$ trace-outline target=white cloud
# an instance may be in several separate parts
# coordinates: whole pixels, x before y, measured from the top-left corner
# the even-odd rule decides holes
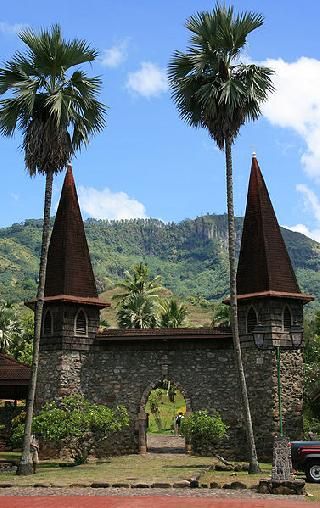
[[[101,63],[104,66],[113,68],[117,67],[123,63],[127,58],[127,45],[128,43],[126,39],[118,44],[111,47],[112,48],[106,49],[102,52]]]
[[[27,25],[22,23],[18,23],[12,24],[9,23],[4,21],[0,21],[0,32],[6,34],[16,34],[18,33],[27,27]]]
[[[119,219],[142,218],[146,218],[146,213],[145,206],[138,201],[129,197],[125,192],[113,192],[107,188],[100,190],[90,187],[80,186],[78,190],[81,209],[91,217],[99,219]]]
[[[168,83],[166,71],[165,69],[159,67],[155,64],[151,62],[142,62],[139,70],[128,74],[128,78],[126,86],[128,89],[141,95],[147,97],[157,96],[167,91],[168,89]]]
[[[320,60],[305,57],[301,57],[295,62],[287,62],[281,59],[269,59],[261,63],[275,69],[275,74],[273,78],[276,89],[275,93],[271,95],[269,100],[263,107],[263,112],[265,116],[272,124],[280,127],[293,129],[306,142],[306,149],[301,158],[301,161],[307,174],[314,179],[320,181],[320,85]]]
[[[301,233],[319,242],[320,242],[320,201],[316,194],[305,184],[298,184],[296,187],[297,191],[302,194],[305,208],[307,212],[311,212],[316,222],[319,226],[313,229],[309,229],[306,225],[300,223],[290,227],[286,226],[290,230]]]

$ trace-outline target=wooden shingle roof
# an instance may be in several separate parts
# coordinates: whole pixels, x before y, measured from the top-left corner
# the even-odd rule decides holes
[[[89,251],[84,229],[84,226],[78,202],[78,198],[72,171],[71,165],[68,165],[67,171],[62,190],[59,204],[53,229],[51,235],[46,273],[45,296],[45,301],[55,301],[53,300],[76,302],[95,305],[102,307],[107,305],[100,301],[98,297]]]
[[[255,155],[252,159],[252,164],[247,197],[247,204],[243,227],[237,274],[237,292],[239,299],[249,297],[260,296],[278,296],[296,298],[307,301],[312,301],[312,297],[301,293],[280,229],[258,162]]]

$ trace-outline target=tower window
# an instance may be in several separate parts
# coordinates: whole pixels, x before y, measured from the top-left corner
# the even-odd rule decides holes
[[[50,310],[47,310],[45,314],[43,325],[43,331],[44,335],[52,335],[53,327],[53,323],[52,314]]]
[[[84,311],[82,310],[81,310],[77,313],[75,321],[75,334],[78,335],[87,335],[87,317]]]
[[[284,331],[289,332],[291,328],[292,324],[292,318],[291,313],[288,307],[285,307],[283,315],[283,327]]]
[[[258,323],[257,314],[253,307],[251,307],[247,315],[247,333],[251,333],[257,325]]]

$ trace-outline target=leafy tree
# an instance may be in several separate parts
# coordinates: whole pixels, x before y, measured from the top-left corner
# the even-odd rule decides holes
[[[154,416],[158,431],[159,432],[161,432],[162,428],[162,422],[160,412],[160,405],[162,401],[162,392],[161,388],[157,388],[159,389],[152,390],[149,396],[148,401],[150,405],[150,408],[151,412]]]
[[[138,294],[146,296],[153,299],[158,299],[159,292],[162,288],[161,282],[161,278],[157,276],[153,278],[151,277],[148,265],[141,262],[134,266],[131,272],[126,270],[124,281],[118,283],[117,285],[122,291],[119,295],[114,295],[113,299],[120,301],[124,301],[127,297]]]
[[[132,273],[127,270],[125,280],[117,285],[123,291],[119,294],[112,297],[118,302],[117,319],[120,328],[153,328],[157,325],[158,305],[159,291],[162,289],[160,277],[152,278],[149,273],[148,264],[140,263],[133,267]]]
[[[127,296],[119,305],[117,311],[117,316],[118,326],[123,329],[133,328],[137,329],[150,328],[155,328],[157,325],[157,308],[153,299],[143,294],[133,294]]]
[[[181,432],[191,443],[193,452],[204,453],[207,449],[216,444],[227,435],[227,427],[218,413],[210,415],[207,410],[201,410],[190,414],[190,415],[182,419]]]
[[[0,352],[5,353],[10,353],[10,350],[16,338],[21,332],[21,330],[17,318],[14,306],[9,303],[4,301],[0,301]]]
[[[129,419],[127,411],[123,406],[119,406],[113,409],[100,404],[93,404],[88,401],[81,395],[71,395],[60,400],[46,403],[38,415],[33,418],[32,427],[33,432],[45,442],[52,443],[60,448],[62,446],[67,448],[76,464],[82,464],[87,462],[89,456],[93,451],[96,445],[110,438],[113,433],[120,431],[125,427],[129,425]],[[21,415],[18,416],[12,436],[13,443],[17,445],[21,439],[23,434],[23,425],[21,422]]]
[[[246,12],[236,15],[233,7],[226,7],[218,5],[210,12],[200,12],[190,17],[185,24],[191,33],[190,44],[186,52],[176,51],[169,64],[169,80],[172,91],[172,96],[182,119],[192,126],[205,128],[218,147],[225,152],[226,167],[229,249],[231,318],[236,362],[239,376],[250,458],[249,472],[258,472],[259,468],[254,438],[245,377],[242,361],[237,318],[235,231],[232,166],[232,147],[241,127],[246,121],[258,119],[261,113],[260,106],[267,98],[273,87],[270,76],[272,72],[269,68],[253,65],[242,64],[240,60],[241,52],[245,46],[248,35],[263,24],[263,17],[253,12]]]
[[[219,327],[229,327],[230,325],[230,307],[220,302],[214,305],[214,309],[212,321],[211,326],[214,327],[218,326]]]
[[[160,326],[164,328],[177,328],[183,326],[185,319],[187,315],[187,309],[185,305],[178,303],[176,299],[171,299],[165,301],[161,303],[160,310]]]
[[[22,458],[18,470],[18,474],[32,474],[32,466],[29,452],[34,399],[38,368],[39,346],[44,298],[45,275],[50,231],[50,214],[53,179],[54,174],[63,170],[75,152],[88,143],[90,135],[100,132],[104,126],[105,108],[96,98],[101,86],[101,80],[97,77],[91,78],[77,66],[94,60],[98,53],[83,40],[75,39],[69,41],[62,38],[60,25],[53,25],[50,30],[41,30],[38,34],[29,28],[21,32],[19,37],[26,47],[25,53],[16,52],[0,71],[0,94],[7,94],[0,102],[0,132],[6,136],[12,136],[17,128],[22,129],[22,145],[25,156],[25,165],[31,177],[39,173],[46,176],[44,204],[44,213],[38,287],[35,309],[34,344],[33,351],[32,374],[28,398],[28,405]]]

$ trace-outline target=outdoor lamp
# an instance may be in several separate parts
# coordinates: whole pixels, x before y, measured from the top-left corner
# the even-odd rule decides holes
[[[291,327],[290,335],[292,343],[293,347],[297,347],[301,346],[303,338],[303,328],[299,325],[296,323],[294,323]]]
[[[264,337],[265,333],[263,325],[260,323],[258,323],[255,327],[253,331],[253,335],[255,344],[257,348],[259,348],[263,347],[264,341]]]

